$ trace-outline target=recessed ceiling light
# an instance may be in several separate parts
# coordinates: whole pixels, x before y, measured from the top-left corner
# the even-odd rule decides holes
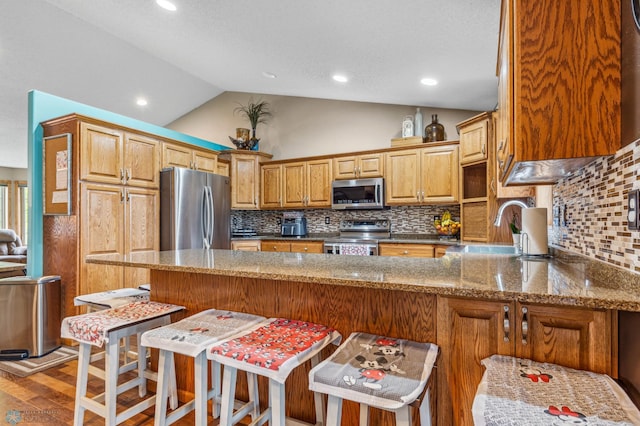
[[[337,74],[335,75],[332,76],[332,77],[334,81],[342,83],[346,83],[348,80],[348,78],[346,76]]]
[[[142,98],[137,98],[136,100],[136,104],[139,106],[145,106],[149,103],[148,102],[146,99]]]
[[[420,80],[421,84],[428,86],[434,86],[438,84],[438,81],[432,78],[424,78]]]
[[[176,11],[177,9],[175,5],[171,2],[167,0],[156,0],[156,3],[161,7],[164,9],[171,11]]]
[[[277,77],[276,74],[269,72],[266,71],[262,72],[262,75],[267,78],[274,79]]]

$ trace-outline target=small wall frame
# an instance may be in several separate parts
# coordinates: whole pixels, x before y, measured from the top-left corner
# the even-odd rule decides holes
[[[69,132],[62,134],[43,138],[43,215],[72,215],[72,209],[72,136]]]

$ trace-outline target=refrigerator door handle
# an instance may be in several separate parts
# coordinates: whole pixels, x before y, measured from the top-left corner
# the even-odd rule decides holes
[[[214,240],[215,236],[215,213],[214,215],[215,209],[215,203],[211,187],[209,186],[208,185],[207,189],[209,193],[210,205],[211,212],[210,219],[210,226],[209,245],[213,245]]]
[[[202,216],[202,230],[203,248],[208,249],[210,248],[208,230],[209,223],[210,221],[209,217],[211,214],[208,187],[205,186],[203,189],[204,193],[203,195]]]

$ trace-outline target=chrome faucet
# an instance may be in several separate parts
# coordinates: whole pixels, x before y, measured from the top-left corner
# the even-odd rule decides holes
[[[498,211],[497,216],[494,222],[494,226],[500,226],[502,216],[504,211],[508,206],[515,205],[522,207],[524,209],[529,208],[529,206],[523,202],[519,200],[510,200],[501,205]]]

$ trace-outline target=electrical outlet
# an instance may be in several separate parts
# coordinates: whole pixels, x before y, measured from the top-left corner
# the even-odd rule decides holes
[[[560,220],[562,228],[567,226],[566,205],[566,204],[562,204],[560,210]]]
[[[638,213],[639,209],[638,202],[639,204],[639,190],[631,190],[628,194],[628,218],[627,216],[628,224],[628,229],[633,230],[637,230],[639,225]]]
[[[280,226],[282,225],[282,220],[279,216],[277,219],[277,225]]]
[[[325,224],[330,224],[330,217],[325,217]]]
[[[434,217],[434,221],[439,220],[440,220],[440,216],[439,215],[435,215]]]

